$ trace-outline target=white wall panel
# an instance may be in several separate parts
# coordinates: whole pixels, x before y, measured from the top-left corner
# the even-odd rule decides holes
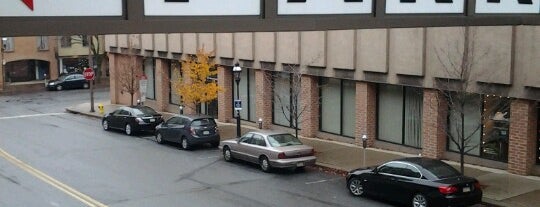
[[[391,14],[417,13],[464,13],[464,0],[453,0],[452,3],[439,3],[434,0],[416,0],[416,2],[402,2],[399,0],[386,0],[386,13]]]
[[[210,16],[233,15],[259,15],[261,8],[260,1],[258,0],[192,0],[188,2],[166,2],[163,0],[144,0],[144,13],[148,16]]]
[[[281,15],[313,14],[367,14],[372,13],[372,0],[365,0],[361,2],[346,2],[343,0],[308,0],[305,2],[287,2],[287,0],[278,0],[278,14]]]
[[[540,0],[531,0],[532,4],[521,4],[516,0],[502,0],[498,3],[490,3],[485,0],[476,0],[476,13],[536,13],[540,13]]]

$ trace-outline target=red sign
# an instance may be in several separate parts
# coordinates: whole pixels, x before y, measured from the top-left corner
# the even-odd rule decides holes
[[[92,68],[86,68],[83,72],[84,78],[87,80],[93,80],[94,78],[94,72]]]
[[[34,9],[34,7],[33,0],[22,0],[22,1],[29,9],[33,11]]]

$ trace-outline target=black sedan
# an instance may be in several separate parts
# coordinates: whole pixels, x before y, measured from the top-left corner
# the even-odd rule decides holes
[[[82,74],[78,74],[77,73],[73,74],[66,74],[62,75],[57,79],[48,81],[46,86],[48,90],[58,90],[58,91],[66,89],[72,89],[81,88],[88,89],[90,85],[89,81],[86,80]]]
[[[410,157],[387,162],[373,169],[353,170],[347,176],[347,187],[351,194],[356,196],[371,195],[417,207],[424,207],[431,206],[435,207],[448,206],[467,206],[480,203],[482,198],[482,191],[479,182],[474,178],[463,176],[455,169],[449,165],[439,160],[417,157]]]
[[[114,111],[105,115],[102,120],[102,126],[104,130],[115,129],[123,130],[127,135],[131,135],[136,132],[143,131],[147,131],[152,132],[156,129],[154,128],[163,121],[162,115],[158,113],[150,107],[144,106],[132,106],[128,107],[121,107]]]
[[[156,139],[159,144],[167,141],[172,142],[180,143],[182,148],[187,150],[196,145],[201,145],[209,142],[214,147],[218,147],[220,142],[220,137],[217,125],[213,117],[202,115],[178,115],[172,117],[165,122],[156,127]]]

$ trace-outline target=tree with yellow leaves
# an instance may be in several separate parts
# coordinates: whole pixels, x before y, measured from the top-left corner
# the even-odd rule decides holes
[[[218,98],[218,92],[222,90],[218,85],[217,82],[209,78],[218,74],[217,72],[215,64],[210,58],[214,52],[205,52],[204,48],[197,50],[197,54],[192,56],[188,56],[187,60],[182,61],[182,74],[174,83],[175,92],[180,96],[182,101],[186,107],[193,109],[193,111],[197,111],[197,106],[203,103],[208,103]]]

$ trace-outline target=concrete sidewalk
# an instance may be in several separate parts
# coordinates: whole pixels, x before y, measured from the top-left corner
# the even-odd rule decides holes
[[[478,179],[483,186],[483,190],[484,194],[483,201],[490,204],[501,206],[524,207],[535,207],[540,205],[540,177],[532,176],[520,176],[508,173],[502,170],[470,165],[466,164],[465,174]],[[314,147],[316,151],[317,161],[317,165],[324,169],[333,171],[339,174],[343,174],[348,171],[366,166],[374,166],[395,158],[414,156],[409,154],[400,153],[384,150],[370,148],[365,150],[358,146],[351,144],[313,138],[299,137],[303,142]],[[95,101],[95,108],[96,112],[90,112],[90,103],[84,103],[66,108],[67,112],[80,114],[100,118],[104,115],[99,113],[97,107],[100,103],[104,105],[105,113],[111,112],[122,105],[109,104],[109,101]],[[220,132],[222,139],[226,139],[235,137],[236,131],[236,125],[229,123],[218,123],[220,128]],[[248,126],[242,126],[242,132],[245,132],[258,129]],[[174,114],[167,112],[161,112],[166,119]],[[447,162],[457,168],[459,168],[459,163],[448,161]],[[366,156],[364,160],[364,152]]]

